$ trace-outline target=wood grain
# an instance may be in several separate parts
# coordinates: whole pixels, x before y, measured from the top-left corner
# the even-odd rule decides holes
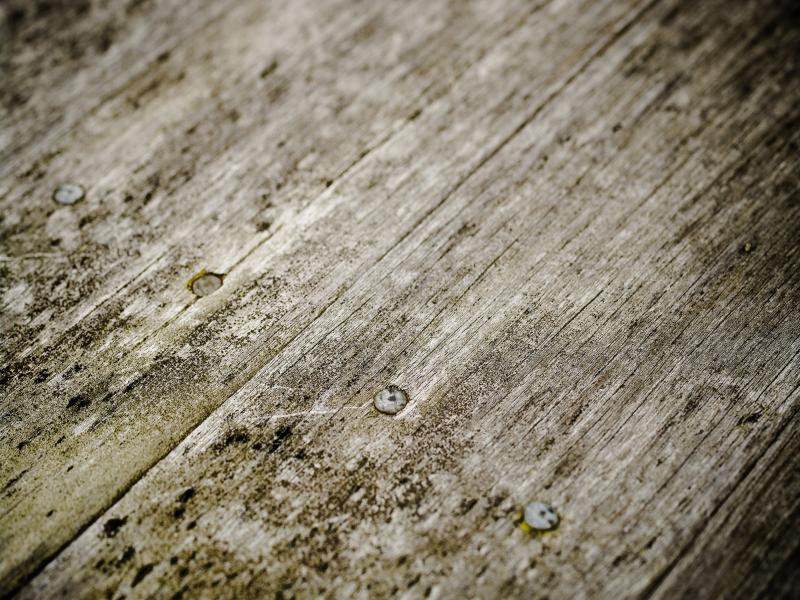
[[[790,1],[553,0],[456,2],[246,1],[235,3],[110,2],[67,5],[5,3],[2,165],[0,169],[3,398],[0,407],[0,593],[23,598],[68,597],[794,597],[798,589],[798,408],[800,404],[800,253],[798,12]],[[547,500],[562,517],[558,530],[537,536],[520,530],[517,513],[531,499]],[[395,418],[374,412],[371,396],[390,383],[407,390],[411,404]],[[221,289],[199,299],[185,285],[201,269],[225,275]],[[75,206],[57,206],[49,196],[63,180],[82,183],[88,196]]]

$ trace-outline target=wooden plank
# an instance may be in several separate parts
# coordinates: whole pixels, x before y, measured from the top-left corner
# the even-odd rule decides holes
[[[187,37],[200,32],[224,10],[223,4],[194,1],[177,3],[160,0],[136,0],[102,3],[79,0],[68,2],[28,2],[12,0],[3,4],[4,20],[3,44],[0,52],[4,84],[0,96],[4,128],[0,135],[0,158],[3,175],[14,169],[29,170],[28,175],[42,173],[53,156],[64,150],[57,149],[60,138],[105,101],[160,62]]]
[[[175,364],[166,364],[163,356],[153,356],[152,347],[158,347],[158,340],[141,349],[151,336],[191,308],[214,311],[214,305],[194,306],[194,298],[185,290],[184,282],[202,266],[226,272],[271,236],[268,230],[254,239],[254,230],[260,229],[265,218],[290,218],[304,207],[295,207],[298,193],[309,187],[314,194],[326,189],[326,177],[343,172],[367,150],[391,133],[400,116],[414,116],[422,93],[435,95],[446,88],[445,82],[431,84],[429,77],[437,78],[455,67],[466,68],[468,62],[492,43],[492,36],[500,37],[536,8],[524,3],[510,26],[507,22],[510,13],[502,13],[498,19],[486,19],[470,10],[460,17],[472,25],[490,28],[464,41],[480,44],[455,61],[444,51],[431,52],[430,45],[442,43],[441,29],[450,23],[435,16],[447,7],[433,7],[433,14],[411,6],[395,17],[399,29],[413,34],[408,44],[416,44],[417,56],[396,47],[394,60],[403,59],[388,75],[400,84],[388,90],[403,104],[389,104],[361,94],[364,86],[353,86],[351,93],[359,96],[341,120],[341,127],[331,128],[329,104],[343,101],[340,81],[331,77],[327,56],[301,52],[289,59],[287,70],[303,73],[312,67],[296,66],[296,60],[311,60],[314,67],[319,61],[318,76],[322,81],[310,81],[289,98],[279,98],[284,111],[271,111],[267,116],[278,123],[278,131],[266,126],[256,131],[261,136],[235,151],[251,160],[251,168],[260,173],[264,167],[263,147],[274,145],[279,164],[275,183],[258,179],[237,192],[238,198],[230,199],[230,181],[218,182],[220,189],[210,190],[206,179],[196,190],[185,184],[180,192],[184,199],[177,202],[170,197],[171,189],[156,197],[152,181],[164,178],[160,171],[168,170],[173,187],[185,183],[184,166],[213,160],[184,155],[183,146],[163,141],[162,160],[168,163],[169,150],[178,163],[173,168],[150,165],[155,149],[144,147],[125,171],[114,172],[137,145],[127,138],[160,140],[156,133],[182,117],[199,95],[205,96],[207,79],[187,83],[190,94],[183,109],[167,111],[162,102],[143,118],[154,126],[143,137],[141,129],[143,115],[127,115],[131,128],[126,136],[103,125],[89,127],[102,132],[97,144],[105,151],[82,156],[97,162],[90,171],[108,173],[117,181],[116,213],[107,214],[96,226],[104,238],[121,236],[129,245],[114,256],[101,247],[82,264],[92,270],[73,271],[67,285],[59,286],[65,274],[61,268],[49,278],[42,277],[40,264],[31,267],[23,260],[13,266],[31,270],[18,276],[28,285],[39,283],[41,289],[11,288],[17,298],[32,295],[46,300],[39,307],[25,306],[16,333],[22,344],[14,346],[21,361],[8,370],[20,376],[11,389],[16,393],[6,403],[11,440],[8,455],[22,459],[5,464],[9,481],[15,478],[14,498],[35,495],[40,505],[12,504],[24,514],[7,513],[8,531],[22,531],[31,526],[31,520],[44,521],[51,532],[45,538],[47,544],[57,545],[60,536],[68,540],[88,519],[173,446],[236,387],[232,384],[209,391],[208,380],[201,386],[199,395],[182,389],[186,382]],[[102,478],[83,453],[96,454],[95,445],[110,437],[117,446],[120,432],[117,424],[130,420],[131,414],[118,414],[109,422],[104,417],[117,409],[99,400],[125,397],[137,383],[157,382],[162,385],[165,370],[178,377],[170,386],[185,394],[177,404],[175,396],[149,391],[164,404],[152,407],[150,417],[159,421],[155,430],[142,415],[142,406],[137,400],[125,405],[140,422],[142,431],[130,429],[122,434],[129,439],[116,453],[113,468]],[[350,13],[338,15],[338,20],[328,24],[327,34],[337,36],[329,44],[335,47],[342,39],[358,42],[365,54],[352,54],[351,62],[341,65],[359,73],[364,64],[375,63],[374,68],[383,73],[385,66],[372,57],[385,55],[397,42],[376,34],[365,40],[361,32],[375,30],[369,23],[381,17],[362,13],[361,7],[352,7]],[[232,27],[241,32],[238,37],[220,36],[220,43],[250,50],[261,40],[282,40],[292,48],[301,32],[318,27],[301,20],[286,33],[287,23],[296,22],[303,9],[298,7],[281,22],[258,22],[247,12],[234,14]],[[64,452],[71,456],[70,443],[76,440],[74,428],[81,422],[77,434],[91,427],[93,441],[87,446],[80,441],[80,452],[65,461],[90,468],[82,475],[70,469],[73,493],[61,519],[53,519],[52,496],[34,493],[43,481],[64,470]],[[251,58],[252,64],[241,62],[240,52],[233,52],[237,68],[249,68],[252,78],[249,109],[257,115],[263,112],[264,85],[261,78],[265,68],[273,66],[276,52],[271,46]],[[320,116],[298,126],[297,104],[313,89],[318,90],[318,102],[307,109]],[[71,309],[43,332],[33,346],[28,342],[36,330],[37,320],[45,321],[59,304]],[[297,166],[308,156],[333,143],[337,151],[319,165]],[[126,202],[131,171],[142,179],[143,195]],[[209,214],[225,225],[224,231],[204,230],[205,249],[197,235],[197,227],[209,227]],[[219,109],[217,97],[209,99],[209,124],[217,126],[221,109],[227,118],[228,108]],[[205,368],[196,363],[202,356],[194,355],[191,378],[204,373],[219,360],[209,356]],[[314,304],[301,289],[293,301],[308,303],[296,309],[302,320],[310,317],[305,308]],[[240,78],[233,66],[220,70],[213,64],[213,75],[230,77],[233,82]],[[174,326],[168,333],[174,344],[188,335],[184,323],[178,323],[178,340]],[[212,156],[225,151],[225,145],[207,143],[199,148]],[[329,21],[337,6],[328,13],[307,12],[320,22]],[[216,264],[203,263],[187,267],[199,255],[212,257]],[[298,136],[294,150],[281,150],[287,137]],[[210,57],[223,53],[207,52],[208,41],[200,38],[195,44]],[[248,39],[239,28],[243,22],[255,23]],[[218,129],[205,125],[203,135],[221,137]],[[176,430],[165,436],[163,423],[175,423]],[[148,254],[139,257],[139,245],[148,242]],[[43,397],[41,403],[19,401],[30,396]],[[40,542],[20,535],[20,543],[31,544]],[[364,45],[368,39],[379,46],[372,51]],[[279,206],[265,215],[265,205],[273,203]],[[146,220],[136,219],[138,212],[150,211]],[[93,416],[86,417],[87,399],[94,412]],[[93,195],[110,200],[102,188]],[[54,286],[60,297],[45,296]],[[24,559],[24,552],[13,552],[14,560]],[[126,98],[120,98],[120,113],[128,104]],[[11,239],[21,248],[28,240]],[[350,135],[352,148],[340,141]],[[186,78],[155,76],[180,82]],[[33,312],[33,327],[24,327]],[[82,302],[71,292],[80,288]],[[239,130],[233,127],[227,138],[232,138]],[[287,338],[293,331],[288,328],[281,334]],[[297,330],[305,324],[301,319],[294,326]],[[407,86],[408,95],[396,94]],[[183,224],[183,230],[175,230],[175,223]],[[135,262],[119,260],[129,255]],[[278,76],[278,88],[286,86]],[[49,554],[53,549],[34,549]],[[133,210],[126,205],[139,201]],[[37,561],[21,560],[26,566]],[[296,236],[288,229],[288,240]],[[171,281],[168,289],[160,282]],[[268,78],[281,74],[267,72]],[[165,410],[171,419],[162,419]],[[112,117],[119,111],[108,109]],[[369,139],[371,127],[377,130]],[[135,287],[128,280],[133,274]],[[185,57],[176,53],[175,61]],[[49,456],[53,464],[44,465]],[[32,241],[42,243],[38,235]],[[157,368],[145,377],[149,368]],[[191,47],[184,54],[192,56]],[[141,85],[149,90],[150,82]]]
[[[267,6],[249,1],[218,17],[210,7],[149,78],[110,82],[97,74],[94,113],[79,124],[64,117],[64,152],[49,156],[44,178],[17,170],[3,181],[6,395],[2,402],[0,565],[3,591],[25,597],[342,595],[582,597],[793,594],[798,543],[784,532],[797,523],[796,428],[799,376],[797,147],[796,16],[789,3],[604,2],[360,4],[344,1]],[[517,528],[516,511],[532,497],[549,501],[562,515],[558,531],[534,537]],[[370,397],[389,382],[408,390],[411,405],[395,418],[373,412]],[[85,203],[55,210],[47,195],[56,181],[66,178],[92,182]],[[227,274],[221,289],[198,300],[183,285],[200,268]],[[38,258],[53,233],[61,239],[56,257]],[[24,144],[40,164],[46,136]]]

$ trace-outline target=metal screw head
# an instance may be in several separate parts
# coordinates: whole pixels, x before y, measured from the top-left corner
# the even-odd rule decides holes
[[[53,198],[56,203],[63,205],[72,205],[83,199],[85,195],[85,190],[81,185],[73,183],[65,183],[58,186],[54,192]]]
[[[556,511],[548,505],[542,502],[535,501],[530,503],[525,507],[523,517],[524,521],[531,529],[539,531],[548,531],[553,529],[559,524],[559,517]]]
[[[393,415],[401,411],[408,404],[408,397],[406,393],[395,385],[390,385],[378,392],[374,397],[374,406],[381,413]]]
[[[200,297],[203,297],[211,294],[220,288],[223,283],[223,278],[220,274],[201,272],[190,280],[189,287],[194,294]]]

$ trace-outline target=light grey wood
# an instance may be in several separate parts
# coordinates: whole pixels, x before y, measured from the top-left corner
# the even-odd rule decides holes
[[[789,2],[555,1],[531,2],[249,2],[234,3],[148,3],[129,16],[115,1],[63,24],[62,37],[24,39],[26,30],[54,31],[58,15],[26,16],[9,34],[10,87],[2,174],[3,398],[0,404],[0,591],[21,597],[557,597],[754,597],[798,594],[797,412],[800,382],[798,139],[797,12]],[[119,32],[102,56],[83,51],[48,73],[34,68],[58,38],[84,44],[108,22]],[[530,500],[544,500],[560,514],[559,528],[541,535],[523,531],[517,515]],[[373,410],[373,396],[389,384],[407,391],[410,404],[394,418]],[[64,181],[82,184],[87,197],[72,206],[58,206],[50,195]],[[203,271],[222,275],[222,287],[197,298],[191,280]]]

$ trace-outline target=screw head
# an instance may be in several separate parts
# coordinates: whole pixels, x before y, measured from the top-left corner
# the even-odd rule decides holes
[[[189,285],[192,292],[199,297],[203,297],[211,294],[220,288],[223,283],[223,278],[220,274],[202,272],[190,280]]]
[[[390,385],[378,392],[374,397],[374,406],[381,413],[393,415],[401,411],[408,404],[408,397],[406,393],[395,385]]]
[[[65,183],[58,186],[54,192],[53,198],[56,203],[63,205],[72,205],[83,199],[85,195],[85,190],[81,185],[73,183]]]
[[[523,517],[524,521],[531,529],[539,531],[548,531],[553,529],[559,524],[559,517],[556,511],[548,505],[542,502],[535,501],[530,503],[525,507]]]

